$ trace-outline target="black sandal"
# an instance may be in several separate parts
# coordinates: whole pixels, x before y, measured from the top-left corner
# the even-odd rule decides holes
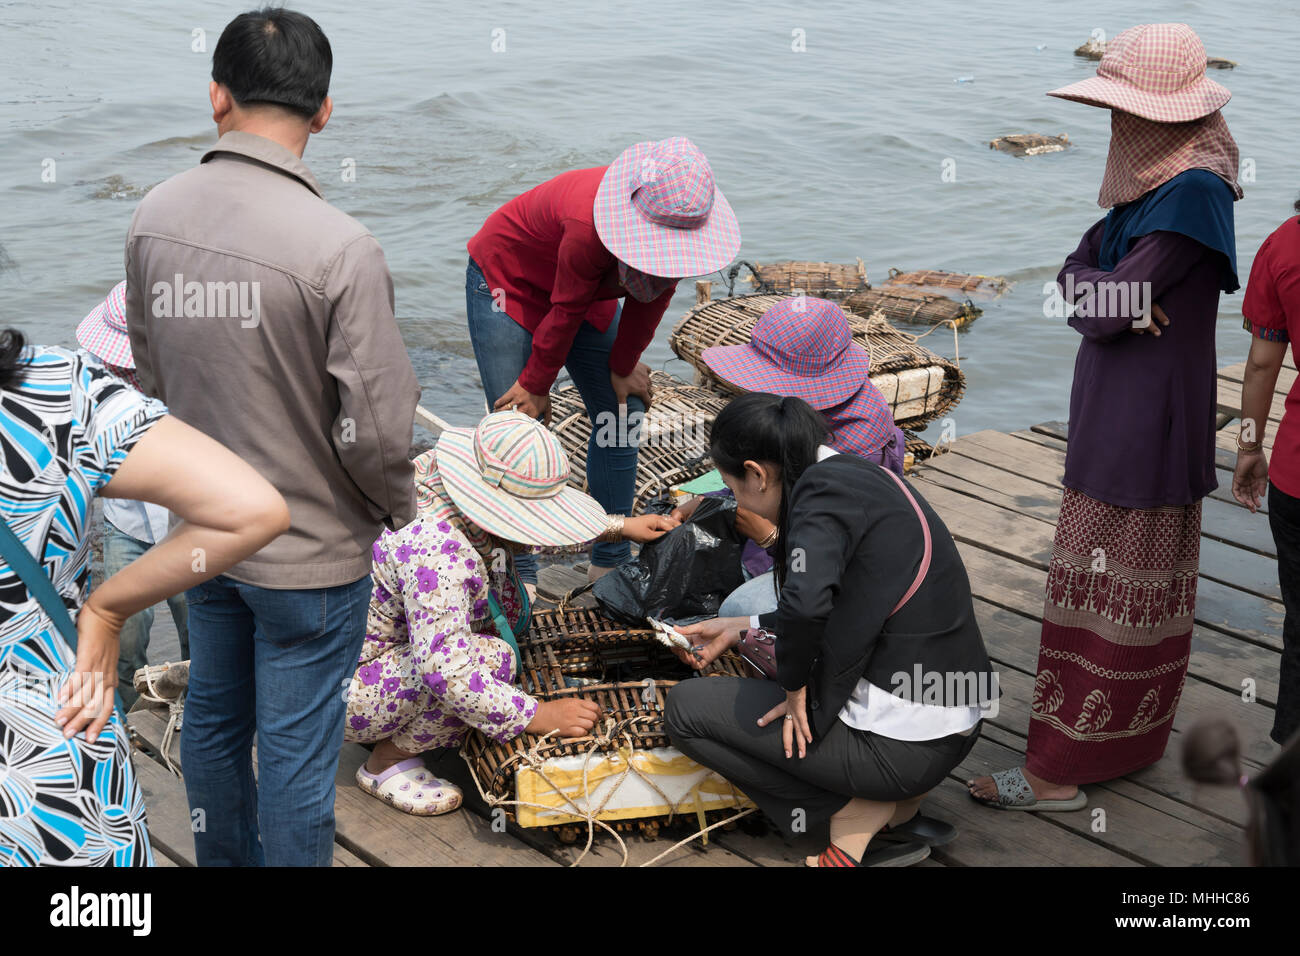
[[[893,827],[887,825],[881,829],[875,838],[891,842],[910,841],[922,842],[929,847],[945,846],[955,840],[958,834],[957,828],[950,824],[924,815],[918,811],[910,820]]]

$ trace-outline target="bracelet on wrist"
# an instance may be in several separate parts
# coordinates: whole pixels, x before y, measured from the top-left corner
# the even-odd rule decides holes
[[[779,528],[773,527],[772,531],[767,535],[758,543],[760,547],[766,550],[772,547],[777,541],[779,537]]]
[[[600,537],[601,542],[614,543],[623,540],[623,533],[625,520],[625,516],[621,514],[613,514],[608,516],[609,520],[609,524]]]

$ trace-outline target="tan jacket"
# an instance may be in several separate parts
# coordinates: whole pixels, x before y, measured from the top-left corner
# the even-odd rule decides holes
[[[227,574],[236,580],[269,588],[321,588],[357,581],[370,572],[370,547],[384,526],[398,528],[415,516],[413,469],[408,457],[419,386],[394,318],[392,282],[380,245],[363,226],[323,200],[318,183],[299,157],[270,139],[238,131],[226,133],[197,166],[153,188],[136,209],[126,243],[127,325],[141,385],[184,421],[224,444],[265,476],[284,496],[291,512],[290,530]]]

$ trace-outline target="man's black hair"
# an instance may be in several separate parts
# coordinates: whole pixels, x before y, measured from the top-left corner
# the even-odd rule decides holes
[[[332,53],[328,39],[315,21],[304,14],[281,8],[266,8],[240,14],[224,28],[214,52],[212,78],[229,89],[236,103],[242,106],[262,103],[278,105],[306,118],[314,116],[327,96],[332,68]]]

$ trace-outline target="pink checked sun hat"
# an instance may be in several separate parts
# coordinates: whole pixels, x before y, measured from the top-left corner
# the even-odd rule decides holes
[[[122,368],[134,369],[135,365],[126,328],[125,309],[126,282],[122,281],[113,288],[104,301],[94,308],[79,324],[76,333],[78,344],[104,363]]]
[[[1206,76],[1206,54],[1202,42],[1193,30],[1185,24],[1165,23],[1140,25],[1124,31],[1107,43],[1095,77],[1052,91],[1048,95],[1127,112],[1152,121],[1168,123],[1190,122],[1212,114],[1226,105],[1232,95],[1229,90]]]
[[[821,298],[795,297],[782,300],[768,308],[755,323],[749,344],[710,347],[703,351],[702,358],[711,371],[733,385],[748,391],[763,391],[802,398],[819,411],[837,406],[860,392],[868,379],[871,356],[853,340],[847,317],[836,303]]]
[[[594,499],[569,485],[569,462],[557,438],[537,421],[513,410],[489,414],[474,428],[455,428],[444,430],[434,450],[440,480],[455,506],[473,523],[493,535],[509,541],[538,546],[556,547],[588,542],[600,535],[609,524],[605,511]]]
[[[708,160],[690,140],[677,137],[655,142],[638,143],[624,151],[606,170],[596,195],[593,208],[594,221],[600,240],[619,260],[648,275],[673,279],[715,272],[732,261],[740,248],[740,234],[735,214],[714,181]]]

